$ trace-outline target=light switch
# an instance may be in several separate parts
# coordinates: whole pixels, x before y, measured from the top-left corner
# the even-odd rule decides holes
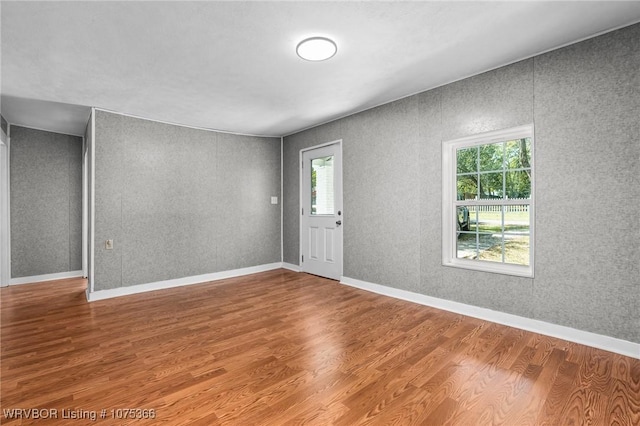
[[[105,243],[105,249],[108,250],[112,250],[113,248],[113,240],[111,239],[107,239]]]
[[[276,196],[271,196],[271,204],[275,205],[278,204],[278,197]]]

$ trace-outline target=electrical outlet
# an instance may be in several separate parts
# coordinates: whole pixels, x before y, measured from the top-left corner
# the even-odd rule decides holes
[[[271,196],[271,204],[275,205],[278,204],[278,197],[276,196]]]
[[[113,248],[113,240],[111,239],[107,239],[105,243],[105,249],[108,250],[112,250]]]

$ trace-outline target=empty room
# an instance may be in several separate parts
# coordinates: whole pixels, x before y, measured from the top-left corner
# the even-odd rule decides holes
[[[0,425],[125,425],[640,425],[640,1],[543,2],[317,1],[4,1],[0,2],[1,133],[0,154]]]

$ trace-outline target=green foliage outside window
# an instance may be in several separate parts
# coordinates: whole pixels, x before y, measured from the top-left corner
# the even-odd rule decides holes
[[[457,196],[459,200],[468,199],[498,199],[507,198],[516,199],[531,198],[531,145],[529,137],[515,140],[482,145],[474,147],[457,149]]]

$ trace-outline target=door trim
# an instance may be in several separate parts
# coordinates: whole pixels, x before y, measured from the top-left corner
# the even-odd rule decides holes
[[[83,136],[82,172],[82,274],[84,278],[88,278],[88,198],[88,153],[87,140]]]
[[[3,162],[0,172],[3,176],[0,180],[0,210],[2,210],[0,216],[0,287],[4,287],[9,285],[11,280],[11,258],[10,219],[10,128],[11,124],[7,123],[7,132],[1,130],[0,142],[2,151],[4,155],[2,156]]]
[[[302,166],[303,162],[303,154],[306,152],[325,147],[335,145],[337,145],[340,152],[342,161],[340,171],[341,174],[340,179],[341,186],[340,191],[340,198],[339,203],[344,214],[344,207],[343,202],[344,198],[343,191],[344,186],[343,179],[344,158],[342,154],[342,139],[339,139],[324,143],[301,149],[299,153],[299,159],[298,163],[299,173],[299,201],[298,212],[297,212],[299,220],[299,252],[298,256],[299,272],[306,272],[302,261],[303,247],[303,231],[302,210],[304,203],[303,186],[303,179],[304,179]],[[342,276],[344,271],[344,223],[342,226],[342,237],[340,242],[341,248],[340,253],[341,257],[340,262],[340,276]]]

